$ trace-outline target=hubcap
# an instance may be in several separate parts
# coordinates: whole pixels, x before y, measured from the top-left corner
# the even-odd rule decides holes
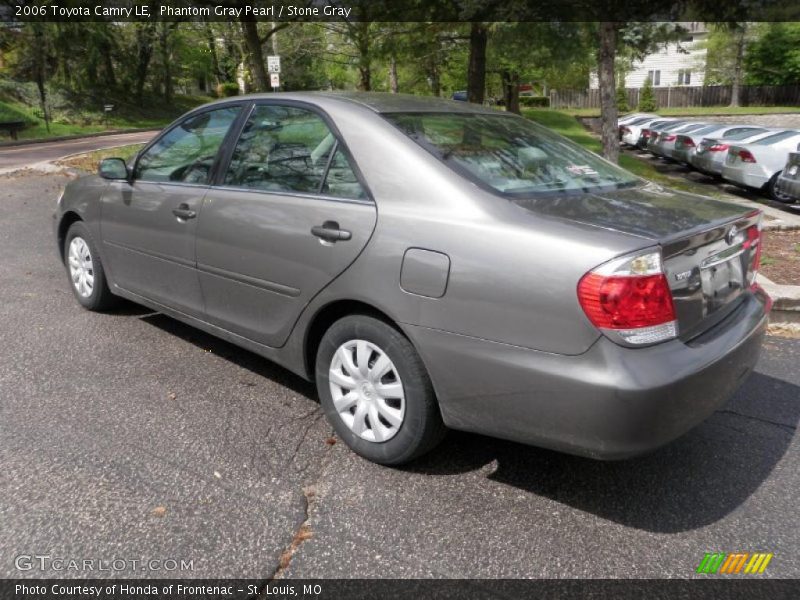
[[[395,436],[403,423],[405,411],[404,389],[395,365],[377,345],[363,340],[352,340],[341,345],[335,353],[329,371],[329,383],[335,409],[348,428],[361,438],[373,442],[384,442]]]
[[[68,254],[68,263],[71,280],[74,287],[79,296],[86,298],[92,295],[94,280],[94,273],[92,257],[88,245],[84,239],[80,237],[74,237],[70,244]]]

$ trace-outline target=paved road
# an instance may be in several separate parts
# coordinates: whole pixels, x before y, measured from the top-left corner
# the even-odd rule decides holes
[[[18,146],[0,147],[0,173],[33,164],[48,161],[52,161],[74,153],[88,152],[108,147],[146,142],[153,138],[157,131],[143,132],[93,137],[54,142],[47,142]]]
[[[193,559],[193,570],[168,575],[271,577],[282,553],[295,539],[296,549],[284,577],[690,577],[706,550],[775,552],[765,577],[800,578],[800,523],[796,504],[800,489],[800,448],[796,434],[800,411],[800,341],[769,337],[760,366],[735,398],[703,425],[669,447],[643,458],[619,463],[601,463],[473,435],[454,434],[432,455],[405,469],[380,468],[355,457],[340,443],[333,444],[310,385],[260,358],[159,315],[130,304],[110,314],[92,314],[76,305],[55,255],[50,233],[50,211],[63,175],[29,175],[0,180],[0,442],[0,577],[18,577],[13,560],[20,554],[46,554],[68,558]],[[295,535],[304,523],[312,537]],[[148,572],[121,572],[124,576],[153,575]]]

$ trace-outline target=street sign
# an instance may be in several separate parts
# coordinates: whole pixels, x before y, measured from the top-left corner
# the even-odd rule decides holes
[[[267,56],[267,61],[268,73],[281,73],[280,56]]]
[[[271,73],[270,76],[271,87],[274,88],[279,88],[280,86],[280,77],[278,73]]]
[[[105,104],[104,106],[104,110],[105,112],[109,112],[113,110],[114,109],[114,105],[110,104]]]

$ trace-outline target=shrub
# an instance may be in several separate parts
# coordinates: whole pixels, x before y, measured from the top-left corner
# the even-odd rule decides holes
[[[627,94],[624,83],[624,80],[620,79],[620,84],[616,90],[616,99],[617,109],[619,113],[624,113],[629,111],[630,109],[628,102]]]
[[[226,82],[218,85],[216,91],[218,96],[223,97],[230,97],[235,96],[239,94],[239,85],[234,82]]]
[[[549,108],[550,104],[550,98],[546,96],[519,96],[519,102],[521,107],[527,107],[531,108],[536,107],[542,107]]]
[[[649,78],[645,80],[645,84],[641,89],[638,107],[639,112],[654,112],[658,110],[654,92],[651,80]]]

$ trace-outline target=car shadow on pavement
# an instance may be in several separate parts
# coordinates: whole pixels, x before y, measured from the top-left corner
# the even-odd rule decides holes
[[[453,432],[441,447],[408,467],[413,472],[435,475],[447,475],[478,470],[494,462],[496,466],[488,478],[634,528],[650,531],[672,533],[700,528],[722,519],[746,501],[769,476],[790,445],[800,418],[799,386],[755,372],[735,397],[707,421],[678,440],[648,455],[623,461],[604,462],[465,433]]]
[[[212,353],[256,374],[290,389],[294,392],[318,403],[315,386],[281,366],[263,357],[162,314],[145,309],[145,314],[139,319],[202,349]]]

